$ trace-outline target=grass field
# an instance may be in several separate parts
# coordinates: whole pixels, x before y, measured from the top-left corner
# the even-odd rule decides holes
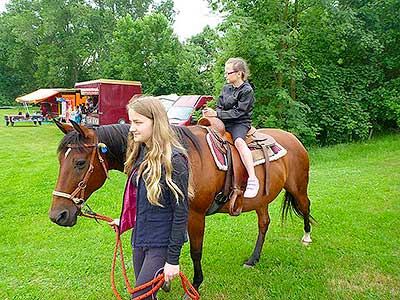
[[[243,268],[242,264],[252,252],[257,234],[256,214],[248,213],[235,218],[224,215],[217,215],[207,218],[203,260],[204,282],[200,290],[203,299],[400,299],[400,134],[392,134],[375,138],[367,142],[310,150],[311,170],[309,194],[312,202],[311,212],[318,223],[312,230],[313,245],[307,247],[301,246],[302,222],[299,218],[290,219],[282,226],[280,221],[281,196],[269,206],[272,220],[260,262],[255,268]],[[35,126],[28,124],[5,127],[3,117],[7,110],[0,112],[0,195],[0,234],[1,238],[0,259],[0,299],[80,299],[114,299],[110,285],[109,274],[115,235],[108,225],[81,218],[74,228],[64,228],[51,223],[47,215],[58,173],[56,149],[63,134],[53,125]],[[123,174],[112,171],[110,180],[92,196],[89,202],[95,211],[114,217],[119,215],[125,178]],[[184,245],[181,262],[182,268],[188,277],[193,277],[188,245]],[[174,281],[172,293],[159,292],[159,299],[181,299],[183,293],[178,281]],[[130,257],[129,233],[122,236],[131,279],[133,273]],[[119,289],[127,299],[129,298],[119,280]]]

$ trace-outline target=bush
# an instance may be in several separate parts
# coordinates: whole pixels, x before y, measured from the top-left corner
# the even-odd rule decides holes
[[[296,135],[306,145],[312,145],[317,144],[316,135],[319,130],[319,127],[311,123],[309,118],[310,112],[310,108],[304,103],[297,101],[293,101],[286,91],[283,89],[271,89],[267,92],[270,94],[268,101],[262,100],[256,102],[255,108],[253,114],[253,123],[256,128],[279,128],[290,132]]]

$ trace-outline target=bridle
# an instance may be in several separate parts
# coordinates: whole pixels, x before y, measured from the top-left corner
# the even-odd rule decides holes
[[[101,155],[100,150],[100,146],[99,148],[100,142],[99,144],[96,136],[93,144],[88,144],[79,145],[75,144],[68,144],[67,147],[71,149],[82,148],[93,148],[91,155],[89,167],[85,174],[83,178],[78,184],[74,191],[71,194],[54,190],[52,194],[56,196],[62,197],[70,200],[80,209],[84,204],[86,200],[84,197],[85,195],[85,190],[87,186],[88,181],[94,170],[94,165],[93,165],[96,155],[96,154],[102,166],[107,178],[109,178],[108,174],[108,170],[104,160]]]

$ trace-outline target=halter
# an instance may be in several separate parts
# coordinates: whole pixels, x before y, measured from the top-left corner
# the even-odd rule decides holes
[[[91,155],[90,164],[88,169],[85,174],[83,178],[78,184],[74,191],[70,194],[54,190],[52,194],[56,196],[62,197],[71,200],[79,209],[83,205],[86,200],[84,197],[86,187],[90,177],[94,170],[94,165],[93,165],[96,154],[102,166],[107,178],[109,178],[108,174],[108,170],[105,164],[105,161],[100,154],[99,145],[98,141],[96,136],[94,144],[86,144],[80,145],[72,144],[68,144],[67,147],[74,149],[83,147],[86,148],[93,148]]]

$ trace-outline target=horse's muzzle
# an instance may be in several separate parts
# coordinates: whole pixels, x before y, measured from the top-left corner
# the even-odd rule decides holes
[[[60,211],[49,210],[49,216],[50,220],[58,225],[62,226],[71,227],[75,225],[77,221],[77,213],[71,213],[68,209],[64,209]]]

